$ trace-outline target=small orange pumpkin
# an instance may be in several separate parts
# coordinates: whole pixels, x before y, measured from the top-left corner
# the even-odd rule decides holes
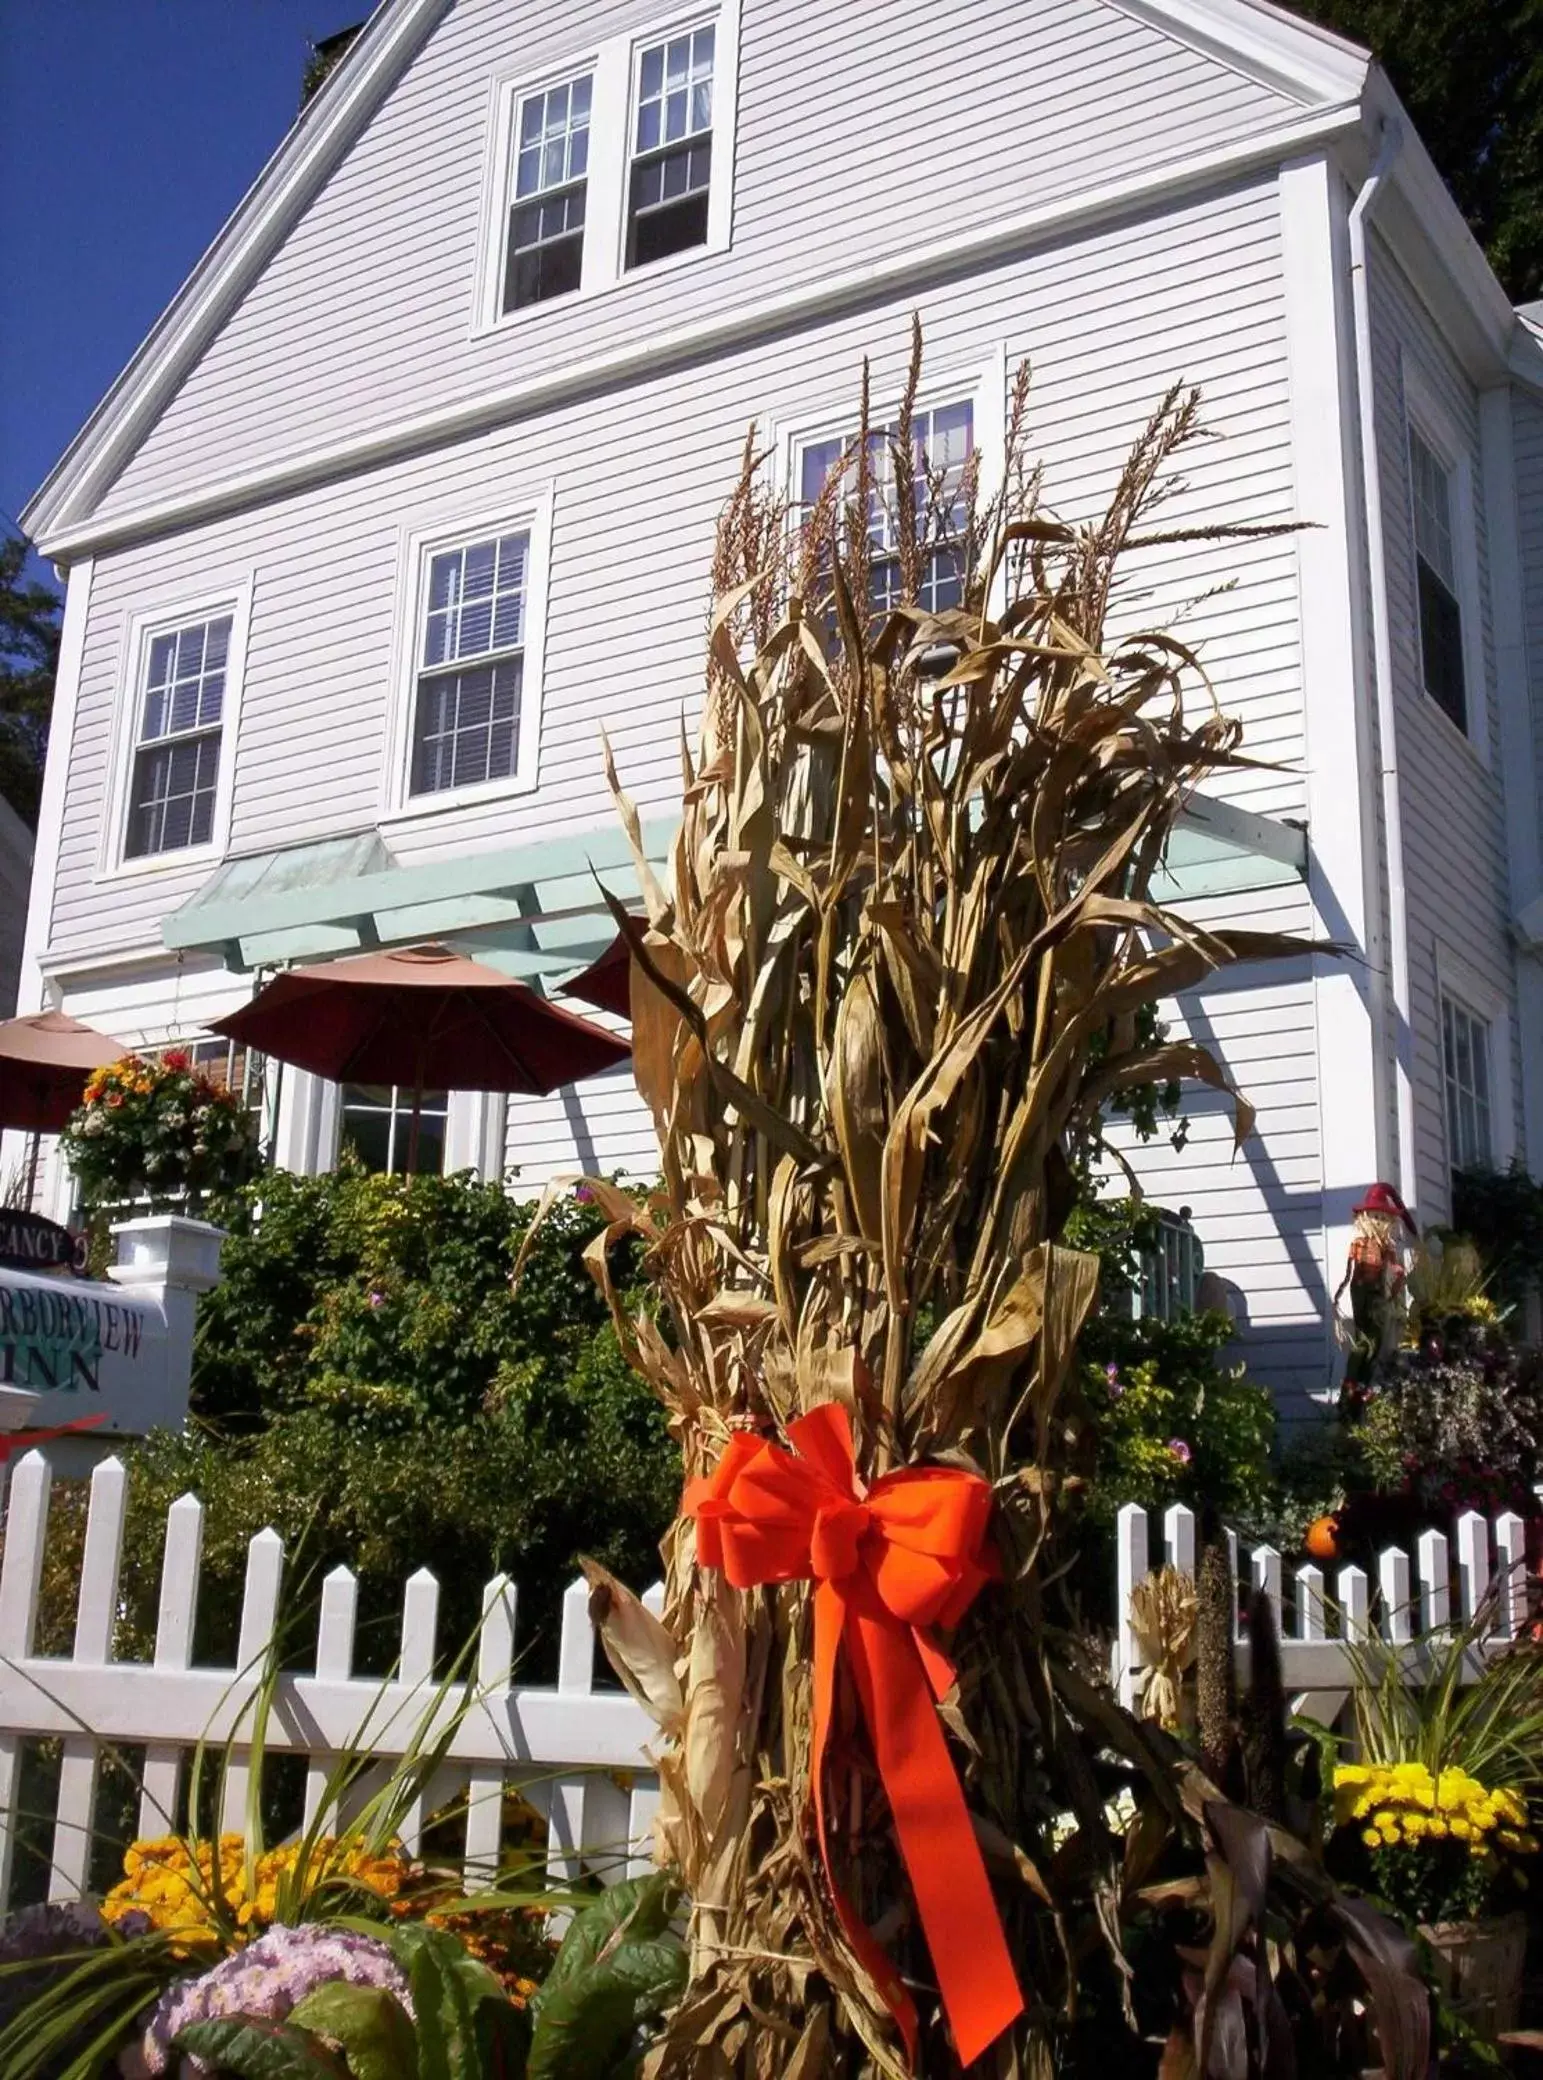
[[[1304,1541],[1306,1551],[1313,1559],[1327,1561],[1337,1558],[1339,1553],[1338,1520],[1334,1515],[1323,1515],[1316,1519],[1308,1526]]]

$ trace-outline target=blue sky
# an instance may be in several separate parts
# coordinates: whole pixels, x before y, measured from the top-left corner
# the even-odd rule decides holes
[[[278,143],[296,113],[309,37],[326,35],[366,15],[371,0],[0,0],[0,192],[5,198],[7,262],[0,298],[0,508],[13,519],[103,394]]]

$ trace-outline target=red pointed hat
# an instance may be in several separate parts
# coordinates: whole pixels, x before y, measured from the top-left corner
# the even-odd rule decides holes
[[[1416,1225],[1397,1190],[1386,1182],[1377,1182],[1370,1187],[1361,1202],[1352,1209],[1354,1215],[1372,1213],[1395,1216],[1401,1219],[1411,1234],[1419,1234]]]

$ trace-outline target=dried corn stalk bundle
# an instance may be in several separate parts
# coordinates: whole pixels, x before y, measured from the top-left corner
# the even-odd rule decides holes
[[[914,459],[918,338],[905,403],[890,429],[869,426],[865,385],[857,438],[799,526],[764,486],[752,447],[720,531],[700,749],[683,753],[682,824],[663,887],[637,847],[648,921],[623,919],[632,938],[635,1077],[658,1125],[662,1183],[646,1204],[595,1184],[613,1222],[590,1261],[609,1292],[608,1250],[638,1235],[660,1307],[617,1322],[632,1358],[669,1409],[688,1478],[708,1473],[736,1431],[781,1437],[801,1413],[834,1399],[850,1412],[861,1477],[924,1460],[977,1469],[992,1482],[1004,1579],[980,1596],[952,1643],[959,1683],[941,1707],[1029,2006],[991,2070],[1045,2071],[1058,2018],[1077,1997],[1064,1911],[1032,1857],[1050,1812],[1070,1805],[1107,1856],[1092,1899],[1111,1949],[1118,1947],[1115,1866],[1084,1738],[1091,1720],[1142,1747],[1043,1607],[1046,1554],[1073,1415],[1064,1398],[1097,1263],[1056,1240],[1076,1191],[1070,1157],[1118,1091],[1184,1076],[1227,1087],[1223,1069],[1198,1045],[1151,1040],[1147,1007],[1233,961],[1286,951],[1278,937],[1201,929],[1147,894],[1186,794],[1241,755],[1191,653],[1168,633],[1105,636],[1119,559],[1148,540],[1170,463],[1196,432],[1196,398],[1174,393],[1141,435],[1100,523],[1076,529],[1045,516],[1021,452],[1026,376],[1014,386],[1006,479],[988,494],[974,471]],[[682,1516],[665,1540],[669,1591],[662,1629],[609,1582],[597,1598],[608,1645],[663,1728],[658,1854],[679,1869],[691,1898],[691,1985],[648,2069],[661,2074],[901,2074],[907,2065],[883,1999],[843,1932],[811,1832],[811,1595],[805,1582],[739,1592],[696,1560],[695,1526]],[[918,1994],[926,2072],[958,2070],[851,1687],[838,1689],[826,1793],[843,1891]]]

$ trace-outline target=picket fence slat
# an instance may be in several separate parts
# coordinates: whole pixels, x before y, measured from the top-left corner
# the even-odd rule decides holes
[[[1515,1638],[1526,1620],[1526,1577],[1525,1526],[1521,1517],[1513,1512],[1504,1512],[1495,1521],[1495,1542],[1500,1584],[1499,1603],[1499,1628],[1506,1637]]]
[[[1393,1544],[1377,1555],[1375,1610],[1370,1579],[1362,1567],[1348,1563],[1337,1571],[1332,1600],[1326,1593],[1323,1570],[1307,1561],[1292,1569],[1293,1596],[1290,1611],[1283,1610],[1283,1562],[1275,1548],[1262,1544],[1249,1554],[1249,1581],[1268,1596],[1275,1610],[1284,1679],[1297,1711],[1331,1725],[1348,1703],[1355,1677],[1354,1648],[1371,1643],[1374,1625],[1391,1647],[1411,1649],[1407,1666],[1412,1681],[1421,1661],[1420,1644],[1449,1632],[1452,1620],[1450,1563],[1453,1546],[1444,1532],[1432,1529],[1419,1534],[1413,1555]],[[1468,1510],[1455,1525],[1459,1606],[1466,1622],[1480,1611],[1491,1612],[1491,1631],[1471,1665],[1518,1636],[1527,1620],[1529,1605],[1525,1521],[1515,1512],[1502,1512],[1491,1522]],[[1112,1674],[1123,1702],[1134,1704],[1143,1688],[1140,1647],[1130,1615],[1130,1596],[1152,1565],[1148,1512],[1129,1504],[1117,1513],[1116,1582],[1120,1613],[1112,1659]],[[1192,1573],[1195,1565],[1194,1516],[1183,1505],[1170,1505],[1162,1517],[1165,1561]],[[1247,1672],[1247,1642],[1238,1640],[1239,1673]],[[1235,1534],[1227,1534],[1235,1581],[1238,1549]]]
[[[106,1668],[117,1606],[118,1581],[126,1505],[126,1469],[115,1456],[99,1463],[91,1479],[86,1534],[81,1565],[73,1659],[79,1667]],[[65,1738],[62,1749],[48,1897],[55,1902],[78,1899],[88,1887],[92,1824],[99,1759],[94,1741],[84,1733]]]
[[[497,1871],[501,1834],[505,1771],[501,1765],[473,1767],[468,1776],[464,1874],[467,1887],[489,1883]],[[478,1648],[477,1680],[479,1695],[486,1697],[506,1693],[512,1681],[517,1604],[517,1587],[502,1574],[488,1584],[484,1593]]]
[[[1465,1624],[1471,1622],[1488,1593],[1490,1579],[1488,1529],[1479,1513],[1471,1510],[1460,1516],[1457,1527],[1459,1585],[1461,1618]]]
[[[284,1558],[282,1540],[271,1527],[257,1534],[249,1546],[237,1651],[237,1671],[243,1676],[258,1676],[273,1646],[281,1590]],[[248,1749],[235,1744],[224,1768],[219,1826],[222,1832],[241,1832],[245,1827],[251,1790],[251,1767]]]
[[[319,1615],[316,1671],[319,1678],[345,1683],[352,1677],[357,1615],[358,1587],[356,1576],[346,1566],[338,1565],[323,1580]],[[337,1800],[328,1798],[328,1788],[339,1759],[334,1752],[321,1751],[308,1764],[303,1811],[303,1829],[328,1832],[337,1825]]]
[[[1450,1629],[1451,1617],[1449,1542],[1444,1534],[1433,1528],[1419,1535],[1416,1548],[1417,1566],[1421,1588],[1421,1630],[1426,1635],[1442,1633]]]
[[[249,1544],[235,1667],[205,1668],[193,1662],[204,1520],[197,1498],[182,1496],[167,1511],[154,1661],[114,1661],[127,1480],[117,1460],[104,1461],[94,1475],[80,1575],[74,1648],[68,1660],[35,1654],[35,1628],[48,1529],[50,1470],[42,1456],[30,1452],[12,1470],[0,1584],[0,1914],[9,1900],[18,1838],[17,1785],[25,1742],[59,1736],[63,1762],[48,1844],[50,1898],[79,1898],[90,1874],[94,1813],[103,1748],[145,1748],[138,1826],[148,1836],[173,1828],[189,1752],[202,1743],[212,1757],[229,1748],[220,1816],[222,1828],[242,1828],[251,1781],[254,1708],[267,1691],[266,1748],[305,1756],[305,1826],[337,1824],[322,1808],[342,1756],[369,1757],[345,1803],[356,1807],[403,1756],[444,1750],[402,1821],[404,1845],[417,1848],[430,1812],[464,1819],[464,1873],[469,1885],[498,1871],[505,1790],[519,1788],[547,1819],[547,1869],[560,1880],[644,1872],[659,1790],[646,1745],[656,1730],[642,1709],[618,1688],[599,1688],[586,1584],[576,1581],[562,1597],[556,1686],[515,1686],[517,1588],[503,1575],[486,1585],[474,1678],[452,1684],[435,1681],[440,1583],[425,1569],[404,1584],[399,1660],[385,1681],[354,1674],[359,1583],[345,1566],[322,1583],[313,1672],[270,1673],[284,1581],[284,1544],[270,1528]],[[663,1608],[661,1584],[644,1597],[654,1612]]]

